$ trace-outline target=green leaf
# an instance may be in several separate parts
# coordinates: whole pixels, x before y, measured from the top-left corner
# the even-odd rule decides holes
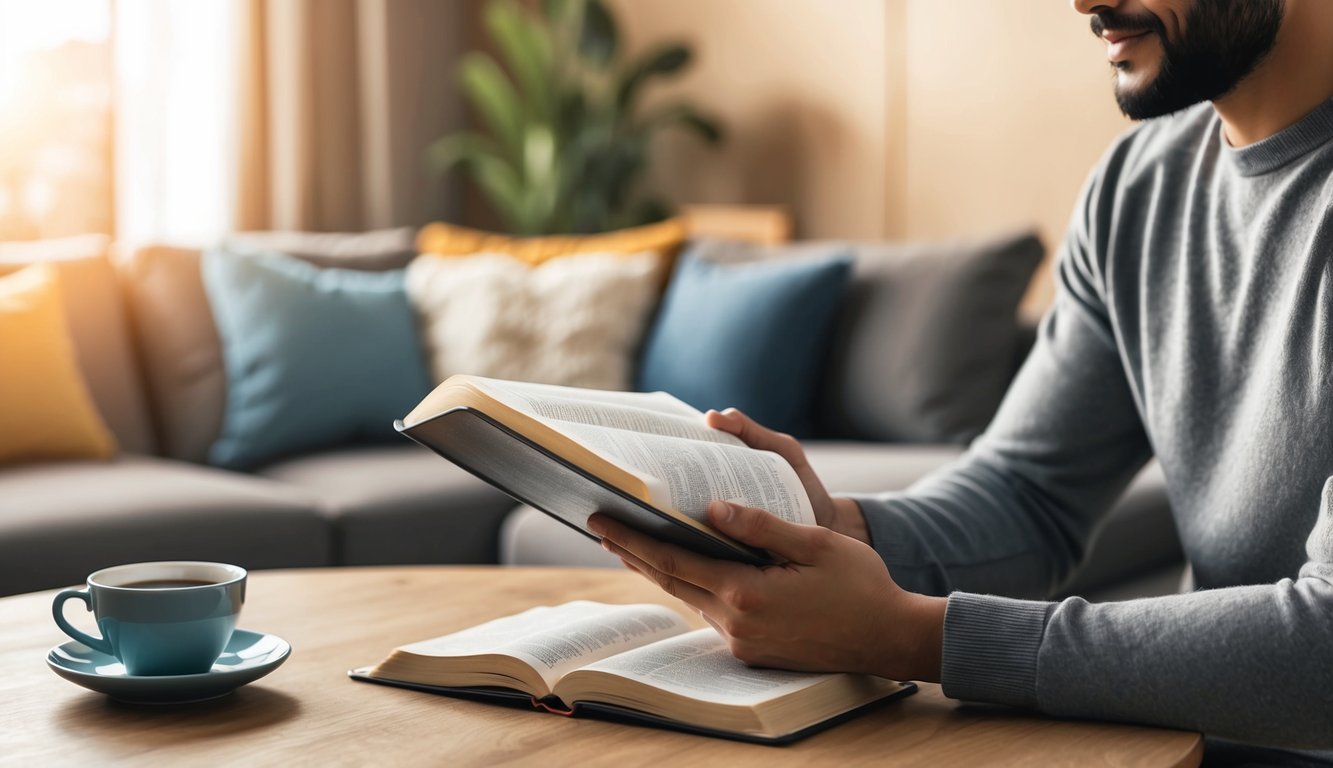
[[[521,87],[528,103],[529,114],[539,119],[550,119],[554,102],[552,67],[552,42],[544,29],[535,24],[526,11],[513,0],[494,0],[485,9],[485,22],[507,65]]]
[[[607,170],[608,178],[606,185],[608,195],[621,207],[625,205],[636,182],[642,175],[646,168],[648,156],[646,143],[641,140],[632,140],[619,143],[613,152],[609,153]]]
[[[464,93],[472,107],[479,113],[492,133],[516,158],[521,156],[524,118],[522,105],[511,82],[491,57],[483,53],[473,52],[464,56],[460,66],[460,80]]]
[[[557,109],[555,121],[555,129],[562,143],[571,143],[588,123],[588,111],[586,97],[581,89],[569,89],[562,92],[557,98]]]
[[[653,197],[638,201],[631,209],[630,218],[625,226],[639,226],[658,222],[669,218],[673,213],[672,208],[661,199]]]
[[[576,63],[578,40],[582,18],[583,0],[545,0],[542,4],[542,17],[545,29],[552,42],[553,54],[553,67],[558,81],[561,74],[567,70],[569,66]]]
[[[491,156],[478,156],[469,162],[473,178],[491,205],[506,223],[507,227],[513,232],[526,234],[531,232],[525,208],[525,199],[523,183],[519,176],[509,164],[498,158]]]
[[[553,134],[547,125],[533,125],[528,128],[525,145],[525,161],[523,181],[526,187],[525,214],[543,233],[549,233],[557,218],[563,184],[562,169]]]
[[[645,117],[643,123],[643,130],[650,133],[658,129],[678,124],[693,131],[710,144],[719,144],[723,138],[722,127],[714,120],[697,112],[692,106],[682,103],[675,103],[658,108]]]
[[[542,0],[542,12],[546,21],[553,25],[560,25],[568,22],[575,14],[578,4],[577,0]]]
[[[577,186],[571,192],[574,197],[573,214],[574,230],[581,233],[605,231],[623,226],[627,218],[626,207],[631,199],[631,194],[647,163],[646,145],[641,137],[623,137],[612,144],[605,142],[589,146],[582,175]]]
[[[445,172],[457,165],[466,165],[482,156],[489,156],[501,160],[504,154],[494,140],[481,134],[469,132],[461,132],[440,138],[427,147],[426,154],[428,165],[437,172]]]
[[[668,44],[654,49],[638,59],[628,70],[622,79],[618,88],[616,101],[619,108],[626,111],[630,109],[643,82],[654,76],[665,76],[675,74],[687,67],[691,60],[691,53],[688,47],[681,44]]]
[[[618,31],[613,17],[601,0],[584,0],[582,21],[578,43],[578,49],[581,56],[591,63],[601,66],[609,65],[614,59],[618,43]]]
[[[708,143],[714,145],[720,144],[723,140],[725,135],[720,123],[709,117],[691,111],[679,117],[679,122],[686,127],[691,129]]]
[[[525,137],[524,151],[523,178],[529,183],[542,183],[556,173],[556,165],[557,149],[553,133],[546,125],[530,125],[527,130]]]
[[[487,0],[483,20],[498,57],[476,52],[466,55],[457,73],[466,100],[482,125],[480,132],[461,132],[438,140],[428,148],[427,162],[435,170],[462,168],[511,232],[522,234],[596,232],[661,218],[668,210],[643,187],[650,160],[648,149],[655,132],[671,127],[683,127],[711,142],[721,141],[721,129],[714,120],[680,101],[635,115],[646,83],[682,72],[693,60],[689,47],[676,43],[658,45],[623,67],[620,34],[606,0],[541,0],[539,14],[530,0]]]

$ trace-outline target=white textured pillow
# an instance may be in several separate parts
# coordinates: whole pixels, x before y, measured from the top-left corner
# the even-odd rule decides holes
[[[419,256],[407,270],[407,293],[418,312],[431,369],[436,382],[459,372],[503,379],[625,391],[631,384],[633,359],[660,294],[659,256],[647,252],[633,255],[595,253],[558,257],[533,267],[508,255],[487,253],[464,257]]]

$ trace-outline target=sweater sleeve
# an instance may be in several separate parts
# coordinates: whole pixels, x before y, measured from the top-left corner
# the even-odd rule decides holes
[[[1308,560],[1295,577],[1269,585],[1242,586],[1123,602],[1092,604],[1078,598],[1047,604],[960,593],[951,596],[946,612],[943,687],[951,697],[1030,706],[1054,715],[1135,722],[1200,731],[1225,739],[1290,748],[1333,748],[1333,544],[1333,477],[1324,485],[1319,517],[1305,544]]]

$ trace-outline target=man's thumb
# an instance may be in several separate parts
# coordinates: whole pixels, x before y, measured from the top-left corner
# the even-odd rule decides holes
[[[714,501],[709,508],[709,516],[714,526],[727,535],[745,544],[767,550],[782,559],[803,564],[811,564],[815,549],[813,538],[819,533],[819,528],[787,522],[764,510],[749,508],[723,501]]]

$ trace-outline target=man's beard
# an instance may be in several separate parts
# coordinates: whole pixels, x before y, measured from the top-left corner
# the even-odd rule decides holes
[[[1153,81],[1146,86],[1131,90],[1117,85],[1115,95],[1120,108],[1128,118],[1139,120],[1170,114],[1204,101],[1212,101],[1225,95],[1257,67],[1274,46],[1283,16],[1284,0],[1197,0],[1184,19],[1181,39],[1169,40],[1163,21],[1151,13],[1128,15],[1106,10],[1091,19],[1092,32],[1100,38],[1105,30],[1133,32],[1146,31],[1156,35],[1162,46],[1163,54],[1159,71]]]

